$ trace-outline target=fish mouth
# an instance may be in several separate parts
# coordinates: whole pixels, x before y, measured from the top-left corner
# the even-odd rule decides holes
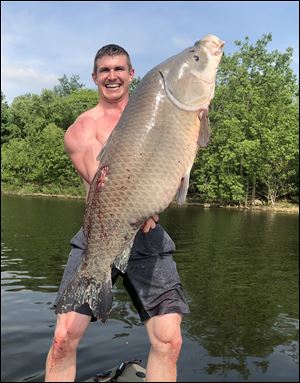
[[[207,52],[208,53],[213,56],[219,56],[223,54],[223,50],[225,43],[225,41],[214,35],[210,34],[205,36],[200,40],[198,41],[193,45],[198,46],[202,46]]]

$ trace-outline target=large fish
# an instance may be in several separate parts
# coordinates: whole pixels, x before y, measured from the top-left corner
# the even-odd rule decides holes
[[[209,138],[207,111],[214,92],[217,68],[221,59],[223,43],[219,38],[213,35],[207,35],[193,46],[161,63],[146,74],[131,97],[118,123],[98,157],[99,167],[90,188],[85,215],[84,230],[87,241],[86,251],[80,266],[65,290],[57,305],[57,312],[69,312],[87,302],[96,317],[105,322],[112,306],[111,268],[113,263],[121,272],[125,271],[135,235],[141,226],[148,218],[165,210],[176,195],[178,203],[184,203],[189,183],[189,174],[198,149],[207,145]]]

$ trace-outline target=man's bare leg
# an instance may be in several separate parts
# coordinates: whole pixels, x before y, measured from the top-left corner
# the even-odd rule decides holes
[[[145,322],[145,324],[151,344],[147,365],[146,381],[151,382],[176,382],[177,376],[177,360],[180,353],[182,341],[180,325],[182,318],[181,314],[172,313],[170,314],[159,315],[151,318]]]
[[[76,353],[77,347],[90,322],[91,317],[87,315],[81,314],[74,312],[69,312],[69,313],[57,315],[57,322],[53,342],[48,354],[46,362],[45,382],[72,382],[75,380],[76,372]]]

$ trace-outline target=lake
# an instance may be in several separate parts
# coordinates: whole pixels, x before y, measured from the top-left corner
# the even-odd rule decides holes
[[[191,312],[184,316],[182,325],[183,345],[178,365],[178,381],[186,382],[249,381],[265,382],[299,381],[298,300],[298,267],[299,223],[297,214],[217,208],[206,209],[199,206],[174,207],[160,215],[160,221],[174,240],[177,250],[174,256]],[[3,195],[1,201],[2,324],[2,365],[1,380],[5,382],[42,382],[44,378],[44,364],[52,339],[56,318],[52,306],[70,250],[69,241],[83,223],[84,201],[41,197]],[[120,280],[114,288],[113,309],[107,324],[97,322],[90,325],[78,349],[77,381],[84,381],[100,370],[108,369],[128,359],[141,359],[145,367],[149,346],[146,332]]]

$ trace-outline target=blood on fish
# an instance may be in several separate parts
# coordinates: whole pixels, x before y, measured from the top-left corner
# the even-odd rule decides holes
[[[103,166],[105,167],[101,168],[100,174],[98,178],[97,184],[97,188],[98,190],[102,188],[104,185],[105,177],[107,176],[109,169],[109,167],[107,166]]]

